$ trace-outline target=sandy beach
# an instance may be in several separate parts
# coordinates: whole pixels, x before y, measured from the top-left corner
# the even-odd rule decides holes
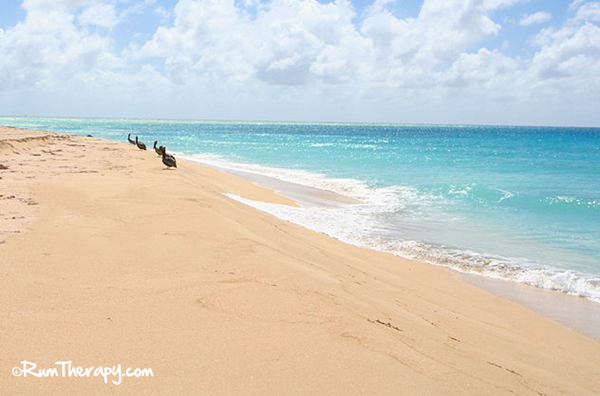
[[[167,170],[153,151],[142,151],[129,144],[89,137],[0,127],[0,293],[2,304],[0,320],[0,394],[12,395],[506,395],[600,395],[600,343],[520,305],[471,285],[451,270],[352,246],[268,215],[226,197],[226,193],[260,201],[297,205],[294,201],[236,175],[179,159],[179,168]],[[23,361],[38,364],[34,371],[58,367],[55,362],[66,361],[83,368],[112,367],[151,369],[153,377],[107,376],[58,376],[45,378],[22,374]]]

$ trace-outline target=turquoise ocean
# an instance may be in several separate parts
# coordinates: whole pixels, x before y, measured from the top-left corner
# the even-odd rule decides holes
[[[232,122],[112,119],[79,119],[0,117],[0,124],[95,136],[125,142],[128,133],[139,136],[150,147],[155,139],[179,155],[203,163],[248,172],[337,193],[352,198],[354,203],[319,204],[306,202],[299,208],[250,201],[240,197],[232,197],[267,212],[350,243],[490,277],[505,279],[581,296],[600,301],[600,128],[443,125],[404,125]]]

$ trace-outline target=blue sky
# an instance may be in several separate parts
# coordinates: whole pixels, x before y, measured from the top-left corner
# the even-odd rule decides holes
[[[24,115],[266,120],[571,125],[600,125],[600,1],[490,0],[337,0],[333,1],[297,0],[5,0],[0,3],[0,112],[4,115]]]

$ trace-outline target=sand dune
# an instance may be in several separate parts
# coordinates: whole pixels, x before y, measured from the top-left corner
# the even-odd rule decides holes
[[[0,128],[0,214],[2,218],[0,252],[0,346],[0,395],[465,395],[600,395],[600,344],[538,314],[465,283],[453,271],[351,246],[277,219],[223,196],[227,192],[251,199],[293,205],[293,201],[236,176],[179,159],[177,170],[167,170],[153,151],[142,151],[131,145],[89,137]],[[70,361],[80,367],[116,366],[152,369],[153,377],[109,379],[106,385],[101,377],[42,378],[15,376],[10,371],[24,360],[38,364],[38,368],[53,368],[56,361]]]

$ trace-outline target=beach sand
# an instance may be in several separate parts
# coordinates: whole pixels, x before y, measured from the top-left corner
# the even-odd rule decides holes
[[[223,196],[228,192],[250,199],[292,205],[296,202],[230,173],[181,160],[178,169],[167,170],[153,151],[142,151],[131,145],[83,136],[0,128],[0,302],[0,395],[22,395],[596,395],[600,394],[600,343],[524,307],[471,285],[451,270],[354,247],[278,219]],[[102,377],[39,378],[11,373],[24,360],[38,364],[35,370],[59,367],[54,362],[69,361],[80,367],[116,366],[152,369],[153,377],[121,377],[121,383],[112,375],[105,384]]]

